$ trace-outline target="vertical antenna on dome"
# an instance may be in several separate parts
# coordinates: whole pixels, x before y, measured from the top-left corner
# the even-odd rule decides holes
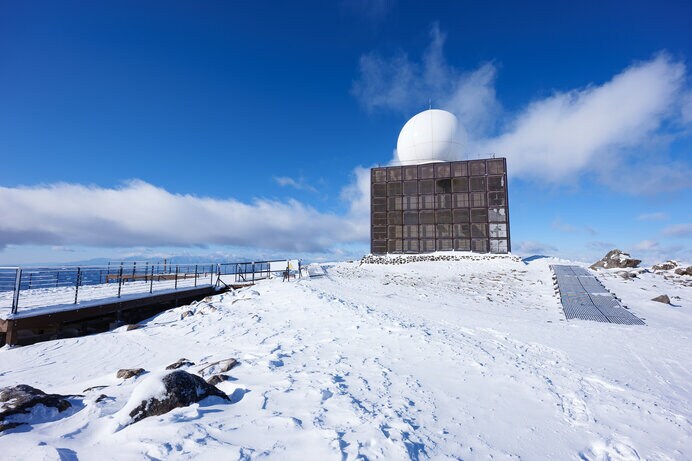
[[[429,98],[429,110],[433,109],[432,108],[431,103],[431,98]]]

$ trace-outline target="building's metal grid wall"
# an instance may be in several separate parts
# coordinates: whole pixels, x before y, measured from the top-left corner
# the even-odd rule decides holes
[[[507,253],[511,251],[506,162],[506,158],[496,158],[404,166],[380,167],[371,169],[371,252],[375,254],[396,253],[422,253],[453,250],[486,253]]]

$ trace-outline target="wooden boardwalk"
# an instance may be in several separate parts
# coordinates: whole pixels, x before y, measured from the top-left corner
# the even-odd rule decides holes
[[[116,326],[138,322],[171,308],[191,303],[228,290],[248,286],[247,284],[225,286],[219,289],[212,285],[183,288],[162,292],[133,294],[119,298],[109,298],[64,306],[48,306],[6,319],[0,319],[0,345],[25,345],[53,339],[79,336],[106,331]]]

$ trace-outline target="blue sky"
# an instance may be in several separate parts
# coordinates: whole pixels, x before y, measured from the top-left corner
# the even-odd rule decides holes
[[[692,9],[687,2],[535,2],[425,2],[352,0],[339,2],[15,2],[0,0],[0,264],[73,261],[99,257],[116,259],[131,256],[197,255],[201,258],[297,256],[310,259],[355,258],[368,251],[367,167],[391,161],[399,131],[407,119],[431,104],[455,112],[465,128],[465,154],[471,157],[493,152],[509,157],[512,244],[516,252],[556,254],[590,261],[617,246],[651,262],[671,257],[692,261],[691,149],[692,103],[688,61],[692,55]]]

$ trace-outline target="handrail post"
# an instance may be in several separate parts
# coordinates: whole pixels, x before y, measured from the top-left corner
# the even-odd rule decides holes
[[[252,265],[252,281],[254,285],[255,279],[255,264],[253,260]]]
[[[151,270],[150,287],[150,294],[153,293],[154,272],[154,266],[152,263]]]
[[[175,282],[174,289],[177,290],[178,281],[178,277],[179,267],[180,266],[176,265],[175,278]]]
[[[145,265],[145,269],[144,273],[145,277],[145,284],[148,280],[147,279],[149,271],[148,266],[149,268],[149,265],[148,260]]]
[[[196,288],[197,284],[198,268],[197,264],[196,266],[195,264],[195,276],[194,285]]]
[[[22,269],[17,267],[15,278],[15,284],[13,296],[12,306],[11,313],[16,314],[18,309],[20,289],[21,287],[21,281]]]
[[[80,282],[81,274],[81,269],[79,266],[77,269],[76,279],[75,290],[75,297],[74,304],[77,304],[78,300],[78,294]]]
[[[123,268],[122,263],[119,271],[119,275],[118,280],[119,278],[118,292],[118,296],[116,297],[120,298],[121,296],[122,281],[123,275]]]

